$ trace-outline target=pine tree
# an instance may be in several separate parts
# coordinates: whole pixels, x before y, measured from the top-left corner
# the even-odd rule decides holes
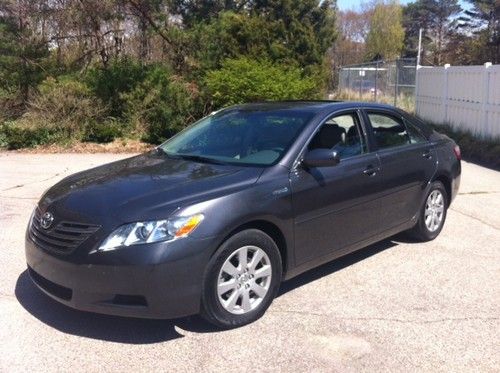
[[[487,59],[491,62],[496,63],[500,63],[500,0],[466,0],[473,6],[469,9],[464,11],[464,17],[460,17],[461,27],[466,28],[477,36],[478,41],[481,45],[480,50],[480,54],[483,59]]]

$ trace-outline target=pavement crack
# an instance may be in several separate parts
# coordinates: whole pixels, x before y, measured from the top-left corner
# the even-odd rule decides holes
[[[277,313],[287,313],[303,315],[310,316],[314,316],[329,317],[335,320],[352,321],[376,321],[391,322],[413,324],[428,324],[446,322],[455,322],[478,321],[493,321],[500,320],[500,317],[472,317],[450,318],[444,318],[424,320],[411,320],[395,318],[369,317],[336,317],[331,315],[327,313],[320,313],[304,311],[280,310],[269,310],[266,312]]]
[[[34,181],[29,183],[19,184],[18,184],[14,186],[3,189],[0,192],[3,192],[15,189],[21,188],[25,186],[43,182],[48,181],[61,175],[65,173],[70,169],[66,168],[61,172],[57,173],[45,179],[41,180]]]
[[[382,318],[371,317],[367,318],[342,318],[346,320],[361,321],[384,321],[401,323],[418,324],[428,324],[446,322],[450,321],[452,322],[475,321],[490,321],[499,320],[500,318],[496,317],[473,317],[451,318],[444,318],[425,320],[409,320],[394,318]]]
[[[500,193],[500,191],[472,191],[470,192],[462,192],[457,194],[460,195],[471,195],[488,194],[496,194]]]
[[[492,224],[474,216],[463,212],[459,210],[457,210],[453,208],[449,208],[449,209],[462,215],[468,217],[486,225],[496,230],[499,230],[499,228]]]
[[[27,184],[20,184],[4,189],[2,189],[1,192],[12,190],[18,188],[20,188],[26,185]]]
[[[5,196],[0,195],[0,198],[10,199],[27,200],[36,200],[39,198],[35,197],[23,197],[13,196],[3,195]]]
[[[3,191],[1,192],[10,190],[23,187],[26,184],[20,184],[4,189],[0,190]]]

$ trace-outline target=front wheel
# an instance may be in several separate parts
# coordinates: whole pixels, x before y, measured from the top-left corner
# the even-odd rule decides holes
[[[281,280],[282,272],[281,257],[276,243],[264,232],[254,229],[248,229],[234,235],[224,242],[209,262],[204,278],[202,297],[202,316],[211,323],[223,328],[237,327],[253,322],[262,316],[277,294]]]
[[[442,229],[447,215],[448,197],[443,184],[438,181],[431,183],[431,187],[427,195],[426,200],[419,214],[418,220],[414,228],[409,231],[410,236],[420,241],[429,241],[434,239],[438,236]]]

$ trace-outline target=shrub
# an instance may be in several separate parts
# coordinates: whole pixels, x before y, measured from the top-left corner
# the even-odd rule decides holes
[[[500,171],[500,138],[493,138],[489,139],[480,137],[466,131],[455,128],[448,124],[439,124],[431,123],[435,130],[449,136],[460,146],[462,155],[464,159],[479,163]]]
[[[60,80],[56,80],[52,78],[46,79],[39,87],[39,93],[29,102],[29,110],[21,119],[17,121],[19,125],[28,128],[45,128],[51,131],[60,132],[62,137],[71,138],[79,138],[83,132],[88,123],[102,121],[106,116],[106,109],[98,99],[94,97],[86,85],[67,77]]]
[[[47,79],[39,85],[39,91],[29,103],[28,110],[23,116],[15,121],[7,122],[1,126],[1,141],[8,149],[15,149],[51,143],[78,140],[82,138],[98,141],[112,141],[119,131],[116,125],[107,120],[106,109],[99,100],[92,93],[86,85],[69,77],[64,77],[59,80],[52,78]]]
[[[15,122],[6,122],[0,126],[0,146],[9,149],[17,149],[37,146],[40,145],[57,142],[60,140],[60,133],[54,129],[39,127],[28,127],[20,125]]]
[[[108,118],[107,120],[98,122],[92,122],[87,124],[84,131],[82,140],[88,142],[106,143],[111,142],[116,138],[123,135],[123,127],[120,122],[113,118]]]
[[[195,109],[195,102],[198,96],[198,91],[195,85],[186,82],[181,78],[173,74],[169,68],[164,66],[157,66],[148,71],[144,81],[131,92],[122,96],[127,106],[126,110],[128,119],[142,136],[143,140],[150,143],[159,143],[170,137],[186,126],[192,120]]]
[[[258,61],[245,58],[231,59],[224,61],[222,69],[211,71],[206,76],[205,83],[212,96],[214,106],[218,108],[224,106],[254,101],[271,100],[302,99],[308,99],[317,98],[319,93],[314,78],[303,76],[299,68],[273,64],[268,61]]]
[[[25,109],[22,100],[13,92],[7,89],[0,88],[0,123],[9,120],[17,118],[21,116]]]
[[[124,58],[113,60],[106,68],[98,67],[92,68],[87,72],[85,80],[95,96],[101,99],[109,108],[109,114],[114,117],[120,118],[124,116],[125,106],[126,104],[123,95],[132,91],[145,78],[146,72],[145,68],[139,63],[128,58]]]
[[[6,125],[2,123],[1,125],[0,123],[0,149],[4,149],[9,147],[9,140],[6,133],[4,128]]]

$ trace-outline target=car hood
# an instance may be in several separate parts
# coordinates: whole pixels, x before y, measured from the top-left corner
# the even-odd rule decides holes
[[[39,205],[42,211],[49,210],[66,220],[77,221],[97,221],[101,216],[112,217],[122,222],[165,218],[179,208],[210,199],[248,187],[256,182],[262,172],[263,168],[203,163],[168,157],[156,151],[108,164],[72,175],[62,180],[47,191],[41,199]]]

